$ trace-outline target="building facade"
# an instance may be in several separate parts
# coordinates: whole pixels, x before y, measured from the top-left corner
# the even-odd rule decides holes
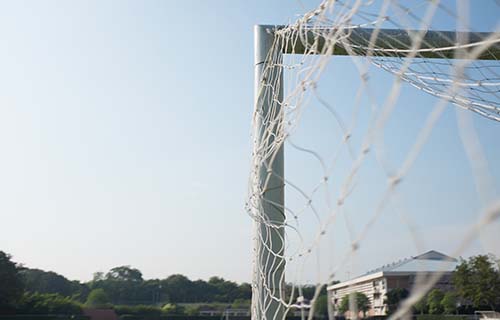
[[[370,304],[370,308],[366,315],[369,316],[380,316],[387,315],[386,294],[391,290],[398,288],[406,289],[410,292],[414,286],[421,282],[425,282],[426,278],[430,277],[437,272],[443,273],[435,287],[447,292],[452,289],[451,276],[458,263],[456,259],[445,255],[436,251],[430,251],[423,254],[396,262],[371,271],[364,275],[327,287],[334,310],[338,310],[342,299],[352,293],[357,292],[365,294],[369,300]],[[335,311],[336,315],[340,315],[339,311]]]

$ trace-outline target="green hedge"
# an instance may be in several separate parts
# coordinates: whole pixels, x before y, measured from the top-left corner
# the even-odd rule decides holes
[[[145,305],[136,305],[132,306],[126,305],[115,305],[113,308],[115,311],[119,316],[123,315],[146,316],[154,316],[159,317],[162,313],[161,309],[158,308],[153,306]]]
[[[137,315],[125,314],[120,316],[120,320],[221,320],[221,316],[189,316],[177,315],[165,316],[143,315]],[[251,317],[229,317],[233,320],[249,320]]]
[[[16,315],[42,315],[48,317],[52,317],[60,315],[82,315],[82,306],[68,297],[65,297],[58,294],[25,293],[16,308]]]
[[[467,320],[469,317],[466,315],[417,315],[416,318],[416,320]]]
[[[35,315],[24,314],[20,315],[0,315],[0,320],[90,320],[90,318],[86,316],[80,315]]]
[[[198,316],[176,315],[159,316],[137,315],[126,314],[119,316],[120,320],[221,320],[221,316]],[[250,316],[231,316],[230,319],[233,320],[250,320]],[[301,320],[301,317],[287,317],[286,320]]]

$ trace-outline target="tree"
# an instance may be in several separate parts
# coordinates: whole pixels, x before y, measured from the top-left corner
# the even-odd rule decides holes
[[[230,281],[226,281],[226,280],[220,277],[211,277],[208,282],[215,290],[215,295],[214,300],[221,302],[233,302],[234,298],[238,293],[238,285],[234,282]]]
[[[252,293],[252,288],[250,284],[244,282],[239,285],[237,291],[237,299],[242,299],[247,300],[251,299]]]
[[[23,292],[23,286],[22,279],[19,273],[19,266],[15,262],[11,261],[11,256],[0,250],[0,313],[5,312],[9,310],[12,310],[22,296]]]
[[[104,272],[98,271],[93,273],[93,279],[92,281],[94,282],[101,281],[105,280],[105,276]]]
[[[441,305],[443,310],[445,314],[452,314],[456,312],[457,306],[457,298],[455,293],[451,292],[446,292],[443,297],[441,301]]]
[[[65,277],[54,272],[49,271],[49,272],[37,269],[24,268],[20,273],[22,277],[26,291],[42,293],[56,293],[65,296],[71,296],[84,301],[89,290],[88,287],[77,281],[71,281],[66,278]]]
[[[20,301],[16,311],[16,313],[23,314],[63,314],[74,315],[82,313],[81,305],[70,298],[57,294],[29,293],[25,293]]]
[[[108,297],[103,289],[98,288],[91,291],[88,296],[85,304],[90,307],[97,308],[108,308],[109,306],[109,301]]]
[[[443,312],[443,308],[441,303],[443,299],[444,295],[444,294],[441,290],[437,289],[433,289],[433,290],[429,292],[427,302],[429,309],[429,313],[432,314],[442,314]]]
[[[328,296],[324,294],[317,297],[314,305],[315,307],[315,315],[319,317],[328,317]]]
[[[142,274],[138,269],[132,268],[129,266],[120,266],[118,267],[112,268],[106,275],[106,279],[110,280],[125,281],[143,282]]]
[[[89,283],[90,289],[103,289],[106,293],[110,301],[114,304],[135,304],[146,303],[150,304],[159,302],[159,298],[161,297],[161,293],[159,289],[160,285],[159,280],[152,280],[144,281],[140,270],[127,266],[120,266],[113,268],[103,276],[102,273],[94,273],[94,280]]]
[[[193,285],[192,281],[185,276],[180,274],[175,274],[170,276],[166,279],[161,281],[162,287],[164,287],[168,298],[168,301],[176,303],[183,302],[190,302],[191,298],[191,293],[193,290]]]
[[[472,303],[474,307],[478,308],[487,306],[494,310],[495,306],[500,304],[500,295],[497,293],[500,292],[500,273],[493,257],[485,255],[478,255],[462,261],[457,267],[453,275],[453,283],[460,297]]]
[[[428,313],[428,306],[427,302],[428,298],[427,296],[423,296],[418,302],[413,305],[413,310],[414,308],[415,313],[420,314],[424,314]]]
[[[364,294],[360,292],[356,292],[352,294],[354,297],[358,312],[362,310],[364,316],[367,311],[368,311],[370,306],[368,297]],[[344,313],[348,311],[352,311],[354,310],[350,310],[350,304],[349,302],[351,295],[346,295],[342,299],[339,308],[340,313]]]
[[[388,314],[391,314],[395,312],[398,308],[401,301],[407,298],[409,294],[408,290],[407,290],[403,288],[396,288],[391,290],[386,293],[385,303],[387,304],[388,310]]]

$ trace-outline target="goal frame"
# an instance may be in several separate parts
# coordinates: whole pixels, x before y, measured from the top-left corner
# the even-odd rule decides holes
[[[262,200],[259,217],[254,226],[261,236],[254,239],[255,271],[253,282],[253,302],[258,307],[252,310],[252,320],[282,320],[285,310],[280,300],[265,296],[266,290],[276,293],[283,293],[285,288],[284,229],[285,219],[284,146],[283,143],[272,156],[263,160],[264,164],[257,173],[258,185],[261,189]],[[421,45],[414,58],[454,58],[458,49],[469,50],[491,36],[500,37],[500,33],[439,31],[430,31],[387,29],[354,28],[348,30],[347,38],[354,42],[369,44],[373,37],[373,48],[383,48],[385,57],[405,57],[411,50],[414,35],[419,35]],[[270,92],[262,90],[262,83],[271,80],[263,78],[267,67],[277,60],[269,61],[270,53],[275,41],[275,32],[285,28],[285,26],[273,25],[254,25],[254,111],[262,116],[255,121],[254,156],[258,150],[258,143],[266,132],[271,132],[272,140],[279,135],[280,123],[262,120],[270,117],[274,120],[282,121],[282,117],[277,117],[282,111],[280,102],[273,105],[268,102],[274,100],[283,101],[284,90],[283,67],[274,65],[271,75],[274,85]],[[325,31],[331,33],[338,30],[331,28],[304,27],[300,32],[300,38],[291,46],[284,47],[274,58],[281,62],[283,54],[322,54],[328,40],[321,36]],[[500,56],[500,43],[496,42],[478,56],[475,60],[497,60]],[[348,51],[341,43],[335,43],[334,49],[327,52],[332,55],[351,55],[353,50]],[[353,54],[362,56],[370,54],[367,49],[357,48]],[[271,256],[274,263],[268,264]]]

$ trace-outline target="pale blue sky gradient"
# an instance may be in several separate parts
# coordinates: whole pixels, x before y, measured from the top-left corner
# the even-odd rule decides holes
[[[286,23],[305,11],[299,1],[100,1],[0,1],[0,209],[1,224],[0,249],[13,255],[15,260],[28,266],[56,271],[71,279],[90,280],[93,272],[127,264],[140,269],[147,279],[181,273],[196,279],[216,275],[238,281],[251,281],[251,220],[244,211],[251,150],[250,139],[253,102],[253,24]],[[450,250],[452,243],[432,242],[448,230],[452,239],[473,219],[479,206],[468,164],[456,129],[454,109],[448,108],[412,173],[413,187],[403,193],[415,195],[404,199],[431,241],[427,249]],[[436,100],[408,86],[398,104],[409,109],[398,108],[387,130],[415,132]],[[381,255],[371,242],[362,252],[367,262],[354,270],[362,272],[386,262],[418,253],[408,242],[387,243],[399,235],[395,229],[394,234],[380,233],[380,242],[391,248]],[[495,180],[500,181],[499,125],[474,116]],[[346,71],[341,82],[331,77],[326,95],[344,94],[338,104],[346,105],[352,100],[357,75],[347,58],[340,58],[334,66]],[[489,6],[473,9],[472,24],[483,30],[495,26],[499,9],[486,0]],[[404,147],[410,140],[399,134],[389,135],[388,144]],[[301,167],[300,156],[289,153],[287,173],[295,166]],[[314,129],[316,121],[324,121],[319,114],[304,119],[305,126]],[[364,188],[378,188],[378,177],[366,177]],[[395,222],[389,217],[380,224],[382,231]],[[367,218],[361,214],[353,216],[354,224]],[[360,212],[370,210],[360,202],[355,208]],[[476,245],[470,253],[486,251],[481,245]],[[373,71],[379,79],[391,79],[381,72]],[[308,173],[297,170],[297,177],[307,179]],[[446,199],[462,199],[451,207]],[[345,248],[347,243],[343,240],[337,244]],[[345,231],[339,230],[339,237],[345,237]],[[306,1],[309,8],[317,3]],[[390,159],[401,161],[397,154]]]

